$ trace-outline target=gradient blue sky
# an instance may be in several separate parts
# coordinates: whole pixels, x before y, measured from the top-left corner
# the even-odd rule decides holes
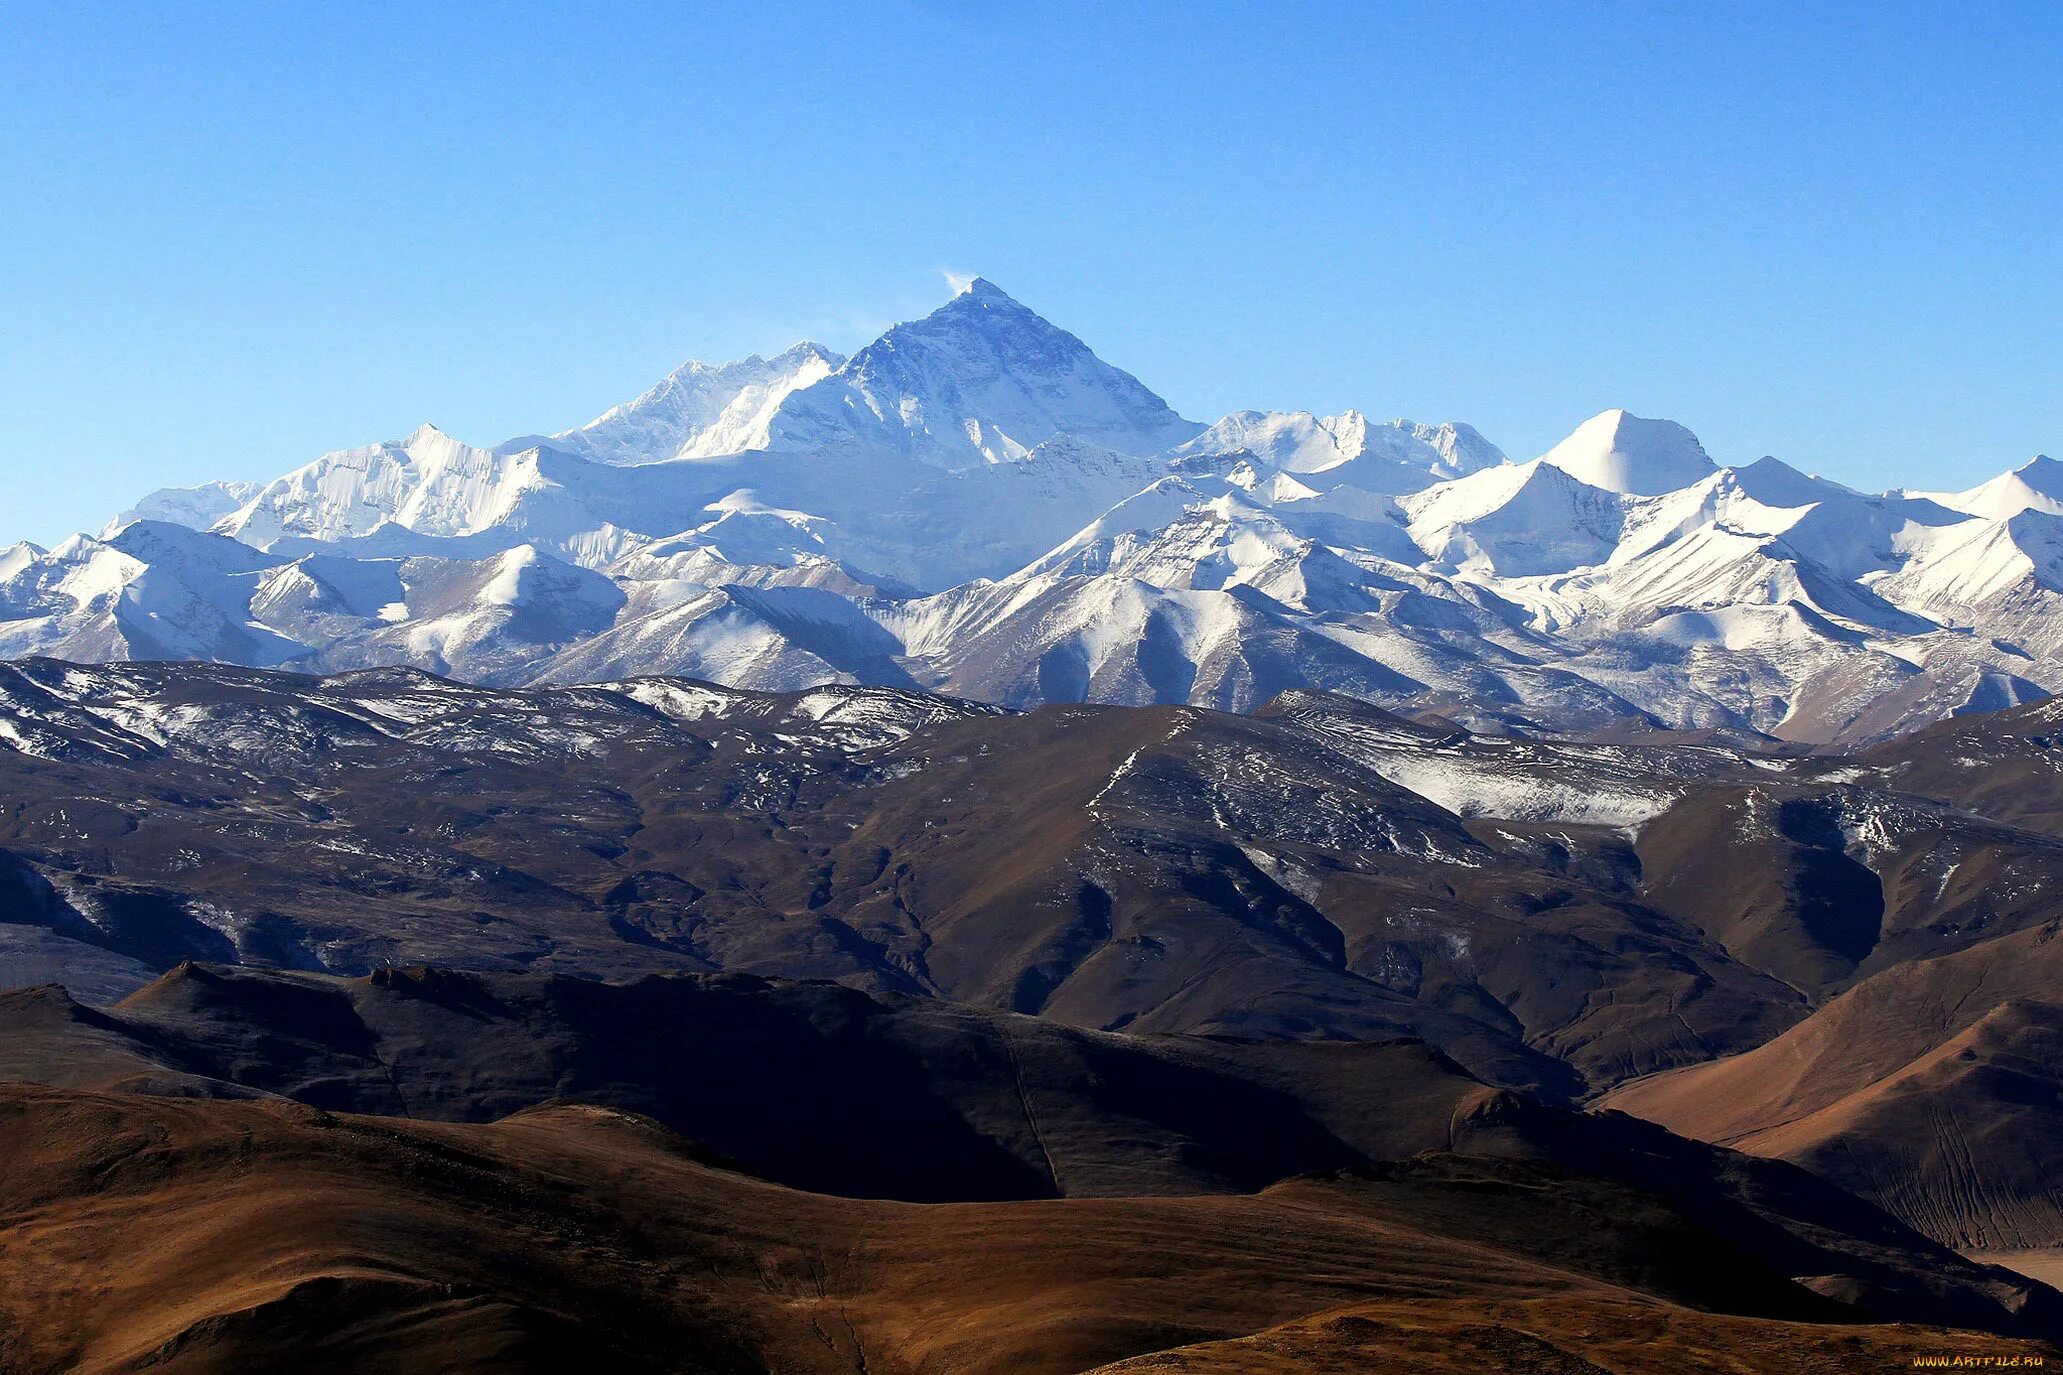
[[[0,3],[0,540],[60,538],[157,485],[275,474],[331,448],[403,434],[425,418],[475,443],[570,426],[635,393],[682,359],[775,350],[805,335],[845,350],[945,298],[945,269],[985,274],[1200,419],[1241,407],[1341,409],[1471,422],[1523,459],[1608,404],[1687,422],[1723,462],[1771,453],[1859,485],[1963,486],[2063,439],[2063,5],[1096,5],[895,3],[776,7]]]

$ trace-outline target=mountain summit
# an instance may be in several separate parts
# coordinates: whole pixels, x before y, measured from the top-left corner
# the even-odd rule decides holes
[[[1101,360],[1082,340],[1045,320],[984,278],[976,277],[927,318],[895,326],[830,376],[787,399],[768,422],[766,447],[817,450],[853,444],[885,448],[945,469],[1019,460],[1048,439],[1064,434],[1121,453],[1158,453],[1191,438],[1205,427],[1182,418],[1132,375]]]
[[[1593,416],[1542,457],[1544,461],[1596,488],[1633,495],[1657,495],[1686,487],[1710,475],[1717,468],[1693,433],[1672,421],[1641,418],[1619,408]]]
[[[1963,492],[1930,495],[1945,506],[1989,519],[2005,520],[2026,511],[2037,511],[2050,515],[2063,515],[2063,463],[2044,454],[2039,454],[2019,467]]]

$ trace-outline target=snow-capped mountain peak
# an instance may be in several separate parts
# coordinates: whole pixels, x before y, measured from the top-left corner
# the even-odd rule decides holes
[[[1863,495],[1847,487],[1815,475],[1809,475],[1772,456],[1766,455],[1750,464],[1731,470],[1741,489],[1759,502],[1772,507],[1799,507],[1830,499]]]
[[[25,540],[5,548],[0,548],[0,583],[4,583],[46,555],[47,551]]]
[[[2019,467],[1963,492],[1921,494],[1945,506],[1987,519],[2005,520],[2029,510],[2063,516],[2063,463],[2044,454],[2038,454]]]
[[[1226,416],[1176,450],[1179,455],[1248,452],[1265,463],[1290,474],[1325,470],[1358,456],[1365,443],[1366,419],[1358,411],[1350,410],[1336,416],[1318,416],[1309,411],[1277,412],[1241,411]]]
[[[1062,433],[1125,454],[1157,454],[1194,436],[1202,427],[1181,417],[1131,375],[1103,361],[1079,339],[1047,321],[985,279],[976,277],[930,316],[891,328],[827,378],[788,397],[768,421],[768,448],[816,451],[856,446],[895,452],[948,470],[1020,459],[1046,440]]]
[[[412,458],[422,458],[447,453],[458,443],[432,423],[423,421],[401,443],[401,448]]]
[[[324,542],[368,536],[392,525],[430,536],[467,535],[492,525],[512,511],[523,493],[543,485],[537,448],[518,451],[476,449],[424,423],[405,439],[335,452],[264,486],[213,529],[264,549],[296,538]]]
[[[967,298],[994,303],[1017,305],[1016,301],[987,278],[977,275],[968,278],[956,285],[953,294],[954,299]]]
[[[1656,495],[1685,487],[1708,476],[1716,467],[1694,434],[1674,421],[1641,418],[1621,409],[1610,409],[1590,418],[1543,456],[1543,460],[1595,488],[1636,495]]]

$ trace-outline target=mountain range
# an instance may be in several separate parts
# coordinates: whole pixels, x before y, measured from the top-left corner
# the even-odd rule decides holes
[[[104,661],[175,658],[322,672],[401,664],[500,688],[678,674],[766,692],[837,683],[923,688],[1015,707],[1073,701],[1251,710],[1291,687],[1328,691],[1468,728],[1569,734],[1679,729],[1852,748],[1952,715],[2036,700],[2063,684],[2055,601],[2063,587],[2063,466],[2044,457],[1964,493],[1861,493],[1770,459],[1722,468],[1683,426],[1606,410],[1536,460],[1515,463],[1469,426],[1249,411],[1198,424],[993,285],[977,278],[927,318],[893,328],[849,358],[812,344],[719,366],[691,363],[581,428],[476,449],[426,425],[405,438],[329,454],[267,483],[223,482],[147,495],[96,535],[0,551],[0,654]]]
[[[1865,494],[1768,459],[1721,467],[1682,425],[1607,410],[1525,463],[1465,425],[1260,411],[1196,421],[982,279],[847,358],[815,344],[718,366],[690,363],[583,427],[478,449],[434,429],[326,456],[276,479],[152,492],[95,535],[0,554],[0,1374],[611,1370],[733,1373],[1468,1371],[1579,1375],[2033,1365],[2062,1357],[2063,938],[2063,467],[2044,457],[1966,492]]]

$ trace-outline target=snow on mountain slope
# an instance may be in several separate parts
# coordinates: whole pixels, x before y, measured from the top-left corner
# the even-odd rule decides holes
[[[1437,427],[1399,419],[1374,425],[1359,411],[1349,410],[1337,416],[1317,417],[1308,412],[1264,413],[1249,411],[1230,414],[1173,452],[1178,456],[1223,454],[1245,451],[1275,469],[1298,476],[1316,490],[1349,485],[1371,492],[1403,494],[1506,462],[1504,454],[1469,426],[1449,423]]]
[[[1123,454],[1156,454],[1192,438],[1203,426],[1183,419],[1130,375],[1101,361],[1081,340],[1047,322],[984,279],[977,278],[924,320],[895,326],[828,377],[787,397],[767,421],[768,447],[819,450],[855,445],[884,448],[947,469],[1017,460],[1054,435],[1065,434]]]
[[[1243,411],[1227,415],[1173,451],[1179,455],[1249,452],[1275,468],[1294,473],[1330,468],[1358,456],[1365,446],[1366,420],[1357,410],[1322,418],[1309,412],[1271,412]]]
[[[1640,622],[1666,613],[1726,611],[1757,607],[1793,606],[1861,628],[1903,635],[1922,634],[1934,627],[1918,617],[1905,613],[1862,586],[1836,578],[1786,546],[1782,539],[1712,524],[1692,531],[1675,541],[1612,564],[1606,572],[1574,576],[1558,585],[1565,596],[1580,588],[1592,594],[1600,611],[1623,621]]]
[[[1769,454],[1747,465],[1728,469],[1741,490],[1757,501],[1771,507],[1794,508],[1830,501],[1837,501],[1866,495],[1833,481],[1804,473]]]
[[[190,488],[163,488],[146,495],[132,508],[115,517],[106,529],[111,530],[138,520],[151,520],[177,524],[200,530],[209,529],[216,521],[235,512],[258,492],[260,484],[243,481],[213,481]]]
[[[48,552],[28,542],[20,542],[0,551],[0,584],[5,584],[20,575]]]
[[[919,684],[1012,706],[1057,700],[1210,705],[1230,710],[1252,710],[1282,690],[1310,681],[1331,681],[1350,694],[1397,702],[1425,686],[1340,643],[1264,596],[1245,588],[1163,588],[1131,578],[1044,574],[1016,582],[973,585],[912,603],[876,608],[874,613],[903,643]]]
[[[493,682],[523,676],[531,664],[609,626],[626,599],[614,581],[520,546],[483,560],[436,558],[382,559],[270,554],[226,538],[162,522],[135,522],[98,541],[78,536],[0,579],[0,657],[42,654],[85,660],[190,659],[251,665],[338,669],[404,663]]]
[[[1793,517],[1778,530],[1787,547],[1812,560],[1837,577],[1868,583],[1885,572],[1903,567],[1914,554],[1932,541],[1936,530],[1969,523],[1963,515],[1929,501],[1892,495],[1872,496],[1837,495],[1795,510]]]
[[[897,662],[902,646],[855,602],[826,589],[803,587],[751,587],[733,584],[714,587],[688,587],[661,592],[649,587],[633,587],[627,607],[612,626],[567,649],[528,681],[555,683],[606,682],[645,672],[644,666],[660,663],[676,665],[678,674],[762,691],[789,691],[825,683],[910,684],[910,677]]]
[[[1950,717],[2020,705],[2047,697],[2059,684],[2042,685],[2012,669],[2035,667],[2030,659],[1997,642],[1963,640],[1937,641],[1907,660],[1882,652],[1838,657],[1796,681],[1789,710],[1771,732],[1783,738],[1858,747],[1899,737]]]
[[[253,550],[170,523],[136,522],[102,540],[78,535],[37,558],[17,562],[13,574],[0,583],[0,656],[50,654],[83,659],[181,659],[228,660],[255,666],[273,666],[295,657],[304,647],[252,619],[247,609],[268,560]]]
[[[1605,562],[1617,546],[1628,505],[1619,493],[1586,484],[1563,469],[1537,459],[1531,463],[1491,468],[1403,499],[1413,539],[1436,566],[1504,578],[1563,572]]]
[[[322,671],[401,664],[472,681],[500,682],[529,677],[559,652],[610,628],[628,598],[610,578],[552,558],[526,544],[480,561],[410,558],[395,570],[401,590],[399,605],[381,610],[380,624],[327,645],[308,662]]]
[[[1910,563],[1877,585],[1887,595],[1950,615],[1958,608],[1974,610],[2008,594],[2040,584],[2053,590],[2063,585],[2063,516],[2028,508],[2006,519],[1969,521],[1932,530],[1919,544]]]
[[[974,583],[926,598],[868,604],[868,610],[901,644],[899,662],[920,685],[1016,704],[1077,699],[1202,704],[1250,710],[1283,688],[1318,682],[1376,701],[1401,704],[1426,695],[1517,702],[1533,694],[1500,674],[1505,668],[1566,706],[1570,695],[1534,676],[1526,650],[1538,648],[1517,607],[1462,584],[1359,549],[1341,550],[1303,528],[1315,499],[1264,505],[1232,481],[1170,477],[1107,513],[1047,556],[1002,580]],[[1617,698],[1615,715],[1636,710]]]
[[[1219,589],[1237,585],[1256,587],[1303,610],[1367,610],[1379,603],[1378,590],[1422,585],[1398,580],[1416,561],[1416,551],[1401,525],[1339,516],[1322,498],[1299,492],[1278,501],[1235,476],[1229,478],[1169,477],[1119,503],[1067,541],[1005,581],[1018,582],[1041,576],[1117,576],[1169,588]]]
[[[305,646],[321,647],[405,618],[407,590],[402,578],[403,559],[358,559],[329,555],[310,555],[273,565],[262,574],[248,608],[252,618]]]
[[[1410,730],[1402,721],[1372,717],[1365,707],[1327,695],[1293,692],[1271,704],[1270,713],[1322,738],[1330,748],[1461,817],[1489,816],[1516,821],[1635,827],[1666,810],[1696,783],[1739,767],[1725,752],[1523,741],[1451,731]]]
[[[1968,490],[1957,493],[1919,493],[1914,495],[1932,500],[1946,507],[1991,520],[2006,520],[2025,511],[2035,511],[2050,515],[2063,515],[2063,463],[2046,455],[2038,455],[2021,466]]]
[[[1873,583],[1874,590],[1904,608],[1945,625],[1968,628],[2008,643],[2041,660],[2063,657],[2063,517],[2030,507],[2004,520],[1974,520],[1928,530],[1914,545],[1912,557],[1899,570]],[[2028,675],[2046,682],[2043,672],[2034,669]]]
[[[1692,432],[1671,421],[1643,419],[1618,408],[1591,417],[1541,459],[1589,485],[1609,491],[1639,495],[1655,495],[1685,487],[1707,476],[1715,466]]]
[[[1448,480],[1509,462],[1501,450],[1466,424],[1447,422],[1436,426],[1395,418],[1380,425],[1360,424],[1361,447],[1341,462],[1306,475],[1306,480],[1320,487],[1350,486],[1374,492],[1402,492],[1421,489],[1431,481]]]
[[[1069,435],[1054,435],[1017,460],[946,471],[885,456],[872,461],[869,472],[802,502],[830,516],[838,527],[833,552],[857,566],[879,570],[928,590],[947,588],[975,578],[1003,576],[1040,556],[1105,510],[1148,487],[1168,471],[1159,460],[1121,453]]]
[[[724,454],[768,448],[768,423],[790,394],[824,379],[844,365],[845,358],[806,340],[770,360],[755,356],[717,366],[690,360],[636,400],[611,409],[585,426],[549,437],[549,445],[601,463],[640,464],[675,458]]]
[[[504,519],[523,493],[539,484],[536,450],[505,454],[467,446],[425,423],[405,439],[331,453],[265,486],[213,528],[263,549],[292,537],[327,542],[367,535],[392,525],[431,536],[466,536]]]
[[[145,498],[166,520],[116,520],[99,539],[0,550],[0,653],[111,659],[169,656],[334,669],[402,662],[499,685],[681,673],[782,690],[828,681],[940,689],[1017,704],[1083,699],[1254,707],[1285,688],[1315,687],[1498,730],[1714,729],[1853,741],[1942,712],[2063,688],[2063,467],[2044,459],[1968,492],[1939,497],[1861,493],[1769,458],[1721,469],[1683,426],[1607,410],[1538,459],[1515,465],[1472,428],[1299,412],[1236,412],[1205,429],[988,282],[977,280],[926,318],[894,327],[848,360],[806,343],[776,358],[681,367],[643,395],[574,430],[477,449],[425,425],[403,440],[338,451],[256,489],[218,483]]]

